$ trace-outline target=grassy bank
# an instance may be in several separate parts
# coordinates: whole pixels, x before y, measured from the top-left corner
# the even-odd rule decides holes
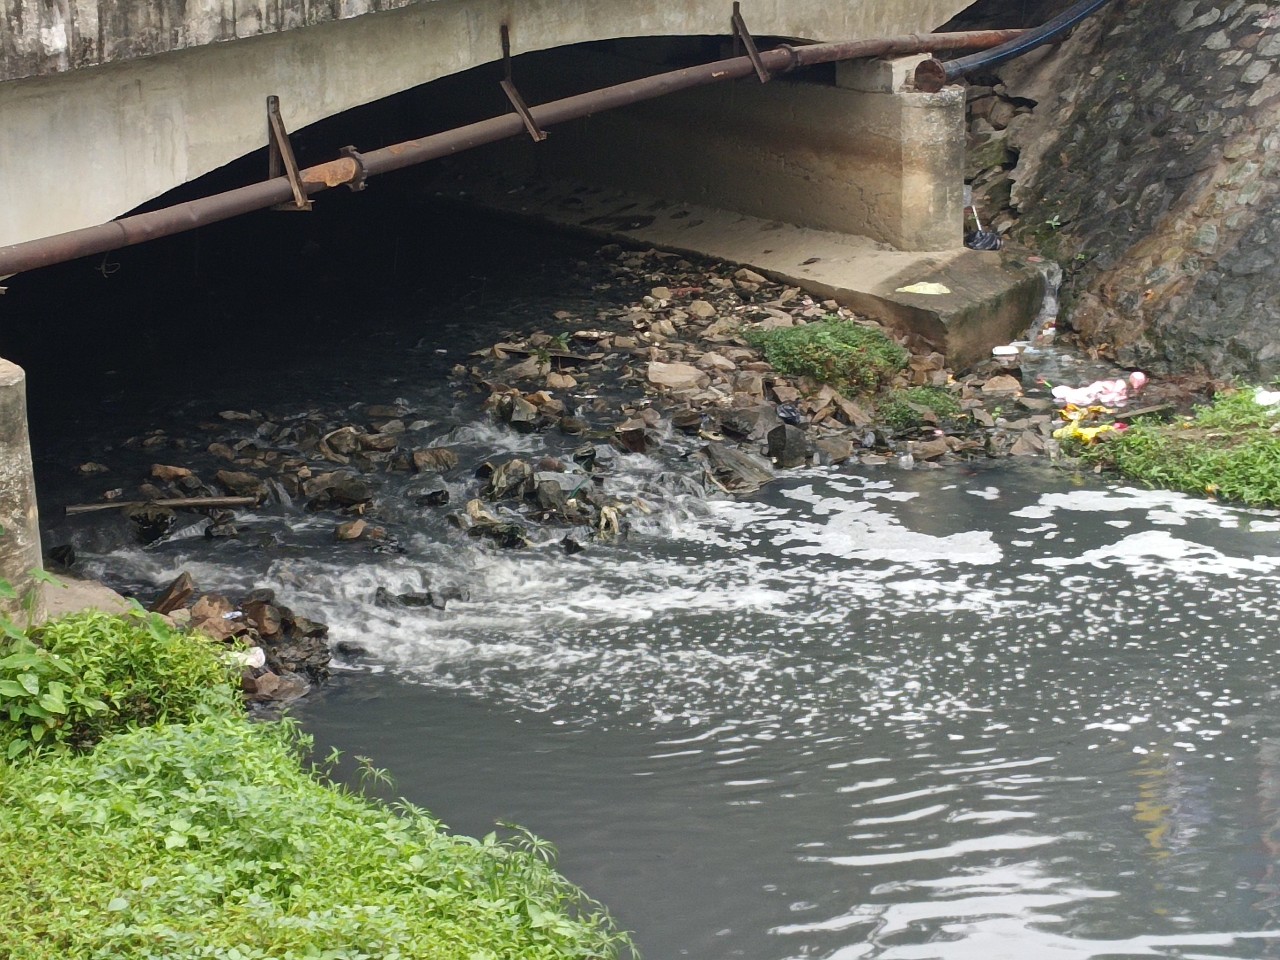
[[[407,805],[391,808],[345,790],[306,764],[307,741],[292,723],[249,723],[210,643],[172,633],[150,620],[95,616],[62,621],[28,639],[12,630],[0,648],[0,735],[30,743],[0,768],[0,956],[17,960],[84,958],[426,958],[484,960],[616,957],[628,947],[601,908],[553,871],[549,847],[519,832],[509,841],[450,836],[425,812]],[[160,644],[170,653],[167,661],[148,661],[138,650]],[[130,662],[134,677],[112,672],[111,664]],[[47,733],[33,738],[33,725],[43,725]]]
[[[1217,396],[1212,403],[1196,409],[1192,415],[1169,421],[1141,417],[1121,432],[1110,431],[1098,442],[1067,447],[1085,462],[1115,470],[1129,478],[1151,485],[1216,497],[1253,506],[1280,507],[1280,405],[1260,405],[1254,389],[1243,389]]]

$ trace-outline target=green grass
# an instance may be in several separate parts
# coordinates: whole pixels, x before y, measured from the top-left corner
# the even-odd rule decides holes
[[[58,622],[32,636],[72,662],[101,670],[97,700],[123,707],[92,748],[35,749],[0,767],[0,956],[9,960],[324,958],[430,958],[434,960],[539,960],[624,957],[631,949],[605,912],[556,872],[550,846],[516,829],[509,839],[452,836],[424,811],[408,805],[390,807],[341,788],[304,761],[310,744],[291,722],[251,723],[225,683],[226,672],[211,645],[168,632],[152,621],[95,616]],[[173,657],[148,660],[143,648],[155,649],[152,627]],[[133,683],[112,669],[132,649]],[[193,696],[197,676],[212,683],[208,697]],[[22,724],[4,729],[5,736],[27,736]],[[167,670],[176,678],[174,690],[164,689]],[[97,724],[111,709],[91,714]]]
[[[1254,506],[1280,506],[1280,437],[1273,429],[1280,430],[1280,407],[1259,407],[1251,389],[1218,396],[1212,404],[1197,408],[1193,415],[1167,424],[1146,417],[1135,422],[1126,431],[1077,451],[1084,461],[1115,469],[1127,477],[1152,485],[1193,493],[1206,493],[1222,499]]]
[[[749,344],[761,350],[773,368],[784,375],[810,377],[850,396],[874,392],[905,366],[908,359],[907,351],[878,329],[832,318],[828,318],[795,327],[747,331],[746,338]]]
[[[932,412],[942,422],[956,419],[961,413],[960,404],[954,395],[945,389],[937,387],[920,386],[891,392],[880,401],[877,407],[879,418],[891,429],[899,433],[915,432],[926,426],[927,422],[921,408]]]

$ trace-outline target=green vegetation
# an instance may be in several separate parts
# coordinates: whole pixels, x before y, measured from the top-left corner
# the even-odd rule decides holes
[[[961,414],[959,402],[953,394],[943,388],[922,386],[891,392],[878,403],[879,418],[895,432],[907,433],[923,429],[929,422],[928,413],[932,413],[938,422],[953,420]]]
[[[86,613],[50,622],[26,634],[10,626],[0,645],[0,735],[8,760],[34,748],[55,749],[89,746],[107,734],[155,722],[185,722],[215,709],[227,713],[240,709],[232,690],[233,672],[209,651],[207,641],[171,630],[157,617],[115,617],[100,613]]]
[[[1254,506],[1280,506],[1280,434],[1280,406],[1259,406],[1251,389],[1218,396],[1212,404],[1197,408],[1193,415],[1168,423],[1142,417],[1122,432],[1109,434],[1105,440],[1074,450],[1087,462],[1113,468],[1127,476],[1151,485],[1195,493],[1204,493]]]
[[[879,329],[833,318],[828,318],[799,326],[767,330],[753,330],[745,332],[748,343],[761,350],[768,361],[778,372],[790,376],[806,376],[831,386],[849,396],[874,392],[906,365],[909,353]]]
[[[601,908],[555,872],[551,847],[520,831],[508,840],[450,836],[424,811],[405,804],[392,808],[352,793],[303,761],[311,745],[292,722],[251,723],[230,688],[216,645],[172,632],[157,618],[93,615],[58,621],[25,636],[10,626],[3,642],[0,744],[32,742],[0,767],[0,956],[17,960],[113,958],[290,958],[431,958],[435,960],[547,960],[618,957],[631,948]],[[37,720],[49,732],[34,736]]]

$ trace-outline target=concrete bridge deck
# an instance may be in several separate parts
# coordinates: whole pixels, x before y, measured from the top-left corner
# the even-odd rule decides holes
[[[264,98],[279,95],[284,122],[293,131],[361,105],[500,59],[500,25],[507,22],[515,55],[618,37],[728,36],[731,5],[725,0],[349,0],[315,3],[310,0],[52,0],[0,0],[0,116],[5,119],[0,151],[0,246],[106,221],[265,145]],[[931,31],[968,4],[962,0],[743,0],[742,11],[754,34],[824,41]]]

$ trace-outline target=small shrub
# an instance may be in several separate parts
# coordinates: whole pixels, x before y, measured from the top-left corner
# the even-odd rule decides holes
[[[895,432],[905,433],[921,430],[927,423],[923,410],[932,411],[939,421],[954,420],[961,412],[959,403],[953,394],[942,388],[921,386],[891,392],[878,404],[878,413],[881,420]]]
[[[24,634],[11,628],[0,644],[0,744],[9,760],[34,749],[82,748],[115,731],[160,722],[186,723],[214,706],[225,707],[239,703],[231,685],[232,672],[206,640],[174,631],[157,616],[135,615],[118,617],[94,611],[53,620]]]
[[[1194,493],[1203,493],[1253,506],[1280,506],[1280,438],[1272,429],[1280,429],[1280,408],[1258,406],[1250,389],[1216,397],[1212,404],[1197,408],[1193,416],[1168,423],[1141,417],[1122,432],[1110,434],[1103,442],[1070,449],[1086,462],[1112,468],[1129,477],[1148,484]]]
[[[746,338],[749,344],[761,350],[768,361],[777,371],[789,376],[806,376],[831,386],[849,396],[873,392],[905,366],[908,358],[908,352],[879,329],[833,318],[829,318],[799,326],[769,330],[747,331]]]

